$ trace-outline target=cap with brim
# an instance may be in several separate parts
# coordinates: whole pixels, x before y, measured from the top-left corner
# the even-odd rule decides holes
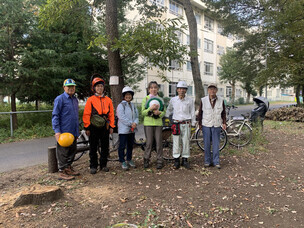
[[[211,87],[215,87],[217,90],[217,85],[213,83],[212,83],[208,85],[208,89]]]
[[[66,79],[63,84],[63,86],[76,86],[76,84],[74,80],[72,79]]]

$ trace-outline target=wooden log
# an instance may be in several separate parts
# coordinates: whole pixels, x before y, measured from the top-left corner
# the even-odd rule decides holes
[[[51,146],[53,147],[48,147],[48,171],[49,173],[53,173],[58,172],[58,166],[56,154],[56,146]]]
[[[61,189],[57,186],[43,186],[38,184],[32,185],[34,186],[29,187],[23,191],[21,193],[18,197],[13,205],[14,207],[31,204],[38,205],[40,205],[44,203],[54,201],[60,199],[63,195],[63,193]]]

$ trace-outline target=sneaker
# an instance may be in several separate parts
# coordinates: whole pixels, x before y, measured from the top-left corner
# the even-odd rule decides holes
[[[174,169],[179,169],[180,167],[180,159],[179,158],[175,158],[174,161],[175,161],[174,164]]]
[[[149,168],[149,160],[148,159],[144,159],[144,168]]]
[[[65,172],[69,175],[74,176],[78,176],[81,174],[78,172],[76,172],[71,166],[67,168],[66,167]]]
[[[221,169],[221,166],[218,164],[214,166],[218,169]]]
[[[126,162],[122,162],[122,165],[121,166],[123,170],[128,170],[129,168],[127,163]]]
[[[160,163],[158,163],[156,167],[158,169],[162,169],[163,167],[164,166]]]
[[[126,162],[128,163],[128,165],[133,168],[137,168],[136,167],[135,163],[131,160]]]
[[[182,158],[182,163],[180,164],[186,168],[186,169],[190,169],[190,165],[187,159],[188,158]]]
[[[103,167],[102,166],[101,171],[108,172],[109,172],[109,168],[105,167]]]
[[[204,165],[205,168],[210,167],[210,164],[206,163]]]
[[[97,173],[97,169],[95,168],[90,168],[90,174],[96,174]]]
[[[74,178],[76,177],[67,174],[65,171],[64,169],[64,171],[60,171],[59,174],[58,179],[61,180],[66,180],[67,181],[76,179]]]

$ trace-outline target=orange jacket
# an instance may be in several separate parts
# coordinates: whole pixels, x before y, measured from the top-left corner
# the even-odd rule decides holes
[[[84,111],[83,116],[84,127],[87,128],[91,125],[90,120],[92,113],[92,106],[95,108],[99,115],[100,115],[104,114],[108,116],[108,120],[111,128],[113,128],[115,127],[114,118],[114,112],[112,100],[109,97],[105,96],[98,96],[94,95],[90,97],[89,97],[86,103]]]

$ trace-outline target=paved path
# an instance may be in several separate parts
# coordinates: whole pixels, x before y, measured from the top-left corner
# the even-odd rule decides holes
[[[48,137],[46,138],[36,139],[27,141],[10,143],[4,144],[0,144],[0,172],[8,171],[19,168],[22,168],[39,164],[46,163],[47,161],[47,147],[55,145],[55,137]],[[248,105],[244,106],[240,106],[235,110],[231,110],[231,115],[237,116],[243,114],[250,113],[254,106],[252,105]],[[144,133],[142,124],[139,127],[139,131],[136,135],[136,139],[144,138]],[[271,109],[277,108],[291,104],[280,104],[278,105],[271,105]]]

